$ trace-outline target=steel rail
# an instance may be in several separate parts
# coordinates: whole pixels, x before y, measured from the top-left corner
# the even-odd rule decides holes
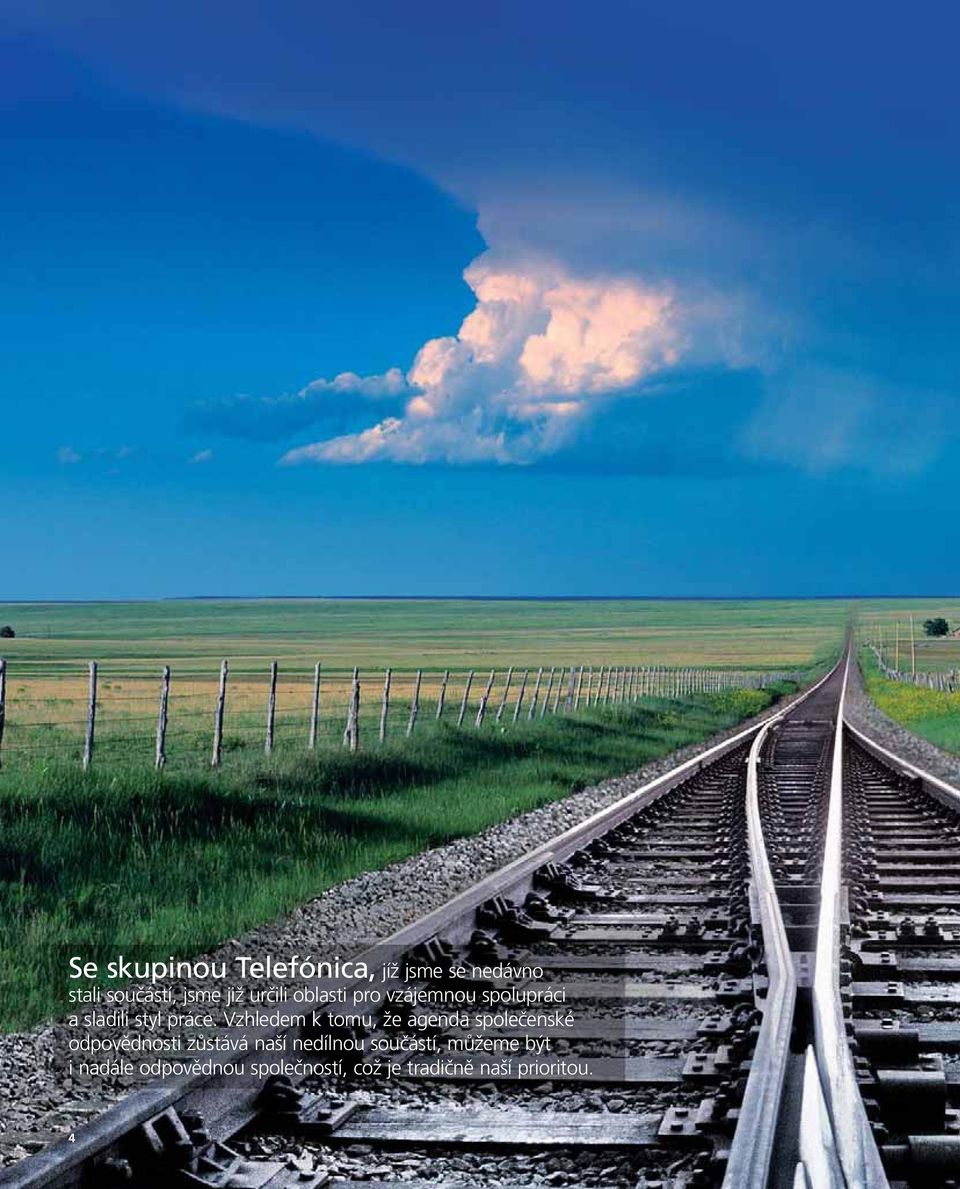
[[[754,739],[748,758],[746,803],[748,842],[750,854],[752,896],[760,919],[768,981],[763,1018],[751,1060],[745,1091],[739,1110],[737,1128],[731,1144],[722,1189],[763,1189],[768,1183],[776,1145],[796,1000],[796,973],[764,837],[759,801],[759,763],[769,731],[832,677],[843,663],[843,659],[826,675],[789,706],[774,714],[763,724]]]
[[[383,954],[413,947],[443,930],[453,939],[470,937],[473,910],[495,895],[506,896],[530,884],[535,871],[550,861],[562,861],[596,837],[607,832],[702,769],[724,757],[808,695],[812,689],[792,698],[786,707],[772,709],[758,721],[664,773],[464,890],[447,902],[356,956],[357,961],[368,960],[372,967]],[[206,1130],[215,1142],[227,1139],[257,1116],[260,1087],[211,1089],[205,1076],[179,1078],[135,1090],[95,1119],[74,1131],[72,1141],[58,1140],[0,1174],[2,1189],[45,1189],[50,1186],[67,1187],[83,1185],[88,1162],[105,1155],[136,1127],[172,1105],[181,1109],[202,1104]],[[308,984],[311,989],[350,989],[357,980],[344,978]],[[245,1033],[251,1047],[257,1038],[287,1034],[291,1030],[270,1028]],[[197,1061],[217,1054],[198,1054]]]
[[[919,778],[931,793],[944,801],[952,809],[960,811],[960,789],[939,777],[897,755],[857,728],[846,717],[844,723],[845,727],[860,745],[890,766],[898,768],[905,774],[913,778]]]
[[[887,1189],[888,1182],[860,1092],[846,1030],[839,985],[842,876],[842,859],[844,708],[852,651],[848,648],[833,748],[829,804],[823,861],[820,906],[816,941],[813,989],[814,1046],[821,1088],[846,1189]]]
[[[846,1189],[836,1145],[832,1122],[823,1094],[814,1046],[809,1044],[805,1051],[801,1109],[798,1142],[800,1159],[794,1171],[794,1189]]]

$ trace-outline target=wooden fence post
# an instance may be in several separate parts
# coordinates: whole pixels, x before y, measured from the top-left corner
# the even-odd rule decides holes
[[[597,674],[597,680],[595,689],[591,699],[591,705],[595,706],[599,705],[605,670],[605,666],[601,665]]]
[[[445,670],[442,677],[438,697],[436,713],[436,721],[441,722],[445,704],[446,691],[449,677],[449,670]]]
[[[5,722],[6,704],[6,674],[7,664],[6,659],[0,657],[0,769],[2,769],[2,746]]]
[[[415,683],[409,718],[406,733],[409,738],[413,733],[419,713],[419,702],[422,676],[422,672],[419,668],[416,672]]]
[[[463,723],[468,705],[468,701],[474,675],[474,671],[470,670],[467,675],[458,715],[457,723],[457,727],[461,727]]]
[[[268,699],[266,733],[264,749],[266,755],[271,755],[273,751],[275,730],[276,696],[278,665],[276,661],[271,662]]]
[[[563,677],[565,666],[561,666],[558,676],[552,709],[552,713],[555,714],[558,712],[563,684]]]
[[[543,674],[543,667],[541,666],[538,671],[528,713],[528,720],[533,720],[536,712],[539,696]]]
[[[84,750],[83,755],[83,770],[87,771],[91,766],[95,742],[96,705],[97,695],[97,679],[98,671],[97,662],[91,661],[89,665],[89,676],[88,709]]]
[[[348,747],[353,753],[359,749],[359,723],[360,693],[359,670],[355,667],[353,671],[350,700],[348,706],[347,722],[343,738],[343,746]]]
[[[524,669],[519,690],[514,709],[512,723],[516,724],[518,720],[525,692],[529,670]]]
[[[165,767],[166,759],[165,743],[168,720],[168,710],[171,674],[170,666],[164,666],[162,673],[161,687],[156,736],[155,763],[156,770],[160,771]]]
[[[351,708],[353,723],[353,729],[350,747],[351,751],[358,751],[360,744],[360,718],[361,696],[361,683],[359,677],[359,670],[355,668],[352,689],[352,703]]]
[[[496,722],[499,723],[502,719],[512,679],[513,669],[511,665],[508,669],[501,697],[496,714]]]
[[[211,765],[216,768],[221,766],[224,718],[228,673],[228,661],[224,659],[221,666],[215,716],[213,749]]]
[[[321,662],[315,664],[310,724],[309,745],[310,750],[314,750],[317,744],[318,736],[321,681]]]
[[[481,697],[475,722],[477,728],[482,727],[485,716],[487,705],[494,682],[495,676],[495,670],[491,670],[487,685],[485,690]]]
[[[385,670],[379,727],[379,742],[382,744],[386,741],[389,709],[391,678],[391,668],[387,667]]]
[[[551,666],[547,688],[540,711],[540,718],[544,717],[548,708],[549,703],[554,682],[555,666]]]
[[[580,664],[578,671],[574,701],[573,707],[574,711],[579,710],[581,698],[584,672],[584,666]]]
[[[911,659],[911,676],[914,680],[917,674],[916,663],[916,653],[915,632],[914,617],[911,613],[910,618],[910,637]]]

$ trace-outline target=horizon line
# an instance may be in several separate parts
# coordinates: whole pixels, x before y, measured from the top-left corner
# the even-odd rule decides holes
[[[666,594],[632,595],[598,594],[572,595],[544,594],[515,595],[477,594],[289,594],[250,595],[204,594],[148,596],[85,596],[0,599],[0,606],[167,603],[172,602],[322,602],[353,601],[492,602],[714,602],[755,601],[760,602],[811,601],[904,600],[959,599],[960,593],[908,593],[886,594],[862,592],[858,593],[790,594]]]

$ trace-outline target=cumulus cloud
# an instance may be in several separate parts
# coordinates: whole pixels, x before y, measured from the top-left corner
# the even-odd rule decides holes
[[[295,393],[271,397],[240,395],[223,400],[205,402],[194,407],[187,416],[187,427],[194,432],[212,433],[254,441],[277,441],[314,426],[320,426],[329,433],[335,434],[361,428],[385,413],[401,412],[408,385],[400,368],[393,368],[381,375],[363,377],[351,371],[342,372],[330,380],[318,379]]]
[[[507,266],[483,255],[466,270],[465,277],[477,299],[456,335],[431,339],[420,348],[405,378],[397,369],[362,382],[367,390],[350,387],[351,396],[404,396],[402,407],[355,431],[334,436],[289,451],[281,460],[287,464],[310,462],[352,464],[374,461],[528,463],[560,450],[574,440],[582,423],[612,398],[640,391],[648,378],[673,366],[689,351],[689,312],[668,287],[650,285],[634,278],[579,278],[548,262]],[[328,392],[344,380],[339,377],[332,381],[317,381],[303,392]]]
[[[211,461],[213,457],[213,453],[212,449],[207,448],[198,451],[190,457],[190,462],[194,464],[202,464]]]
[[[58,463],[62,465],[72,465],[78,463],[82,460],[82,456],[71,446],[62,446],[58,448],[56,455]]]

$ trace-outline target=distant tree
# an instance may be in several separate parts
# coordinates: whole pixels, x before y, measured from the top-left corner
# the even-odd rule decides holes
[[[14,638],[16,634],[14,629],[10,625],[5,625],[0,628],[0,638],[10,639]]]
[[[948,635],[949,631],[949,625],[946,619],[941,617],[924,620],[923,627],[926,635],[930,637],[942,637]]]

